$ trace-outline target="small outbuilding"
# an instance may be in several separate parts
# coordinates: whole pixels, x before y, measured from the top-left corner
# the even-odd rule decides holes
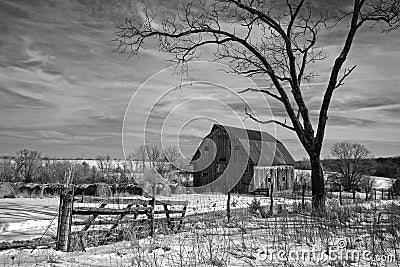
[[[274,192],[287,190],[292,188],[294,177],[294,159],[282,143],[269,134],[265,132],[222,125],[214,124],[209,134],[203,138],[192,159],[193,171],[193,185],[199,191],[222,192],[250,193],[259,190],[268,192],[272,184]]]

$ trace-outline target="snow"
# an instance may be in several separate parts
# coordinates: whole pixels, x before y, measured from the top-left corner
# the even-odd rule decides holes
[[[31,239],[39,237],[47,230],[47,234],[55,235],[56,233],[59,199],[55,197],[53,198],[27,198],[5,199],[0,199],[0,240],[4,241],[13,240],[20,240]],[[169,197],[156,196],[156,200],[175,200],[188,201],[189,203],[187,208],[186,215],[202,214],[209,212],[226,211],[226,206],[227,196],[222,194],[211,194],[207,195],[199,194],[188,194],[186,195],[173,195]],[[231,197],[231,209],[248,208],[254,197],[252,196],[239,195],[233,194]],[[274,198],[275,204],[291,205],[295,200],[279,198]],[[269,197],[256,196],[262,206],[269,205]],[[98,207],[100,203],[74,203],[76,207],[82,206],[89,207]],[[108,204],[107,208],[124,208],[127,204]],[[157,206],[156,209],[162,209],[162,206]],[[140,195],[136,199],[144,199]],[[173,207],[176,209],[181,209],[181,207]],[[159,217],[164,215],[158,215]]]
[[[0,252],[0,262],[7,264],[14,264],[20,266],[31,266],[35,265],[44,266],[235,266],[288,266],[286,262],[272,262],[267,259],[260,259],[259,250],[312,251],[321,254],[326,254],[328,249],[338,244],[338,240],[353,245],[361,251],[364,241],[371,237],[367,234],[361,234],[355,239],[331,233],[329,237],[317,232],[314,236],[307,235],[308,229],[301,229],[299,233],[295,233],[291,230],[281,226],[279,218],[274,218],[278,223],[276,229],[263,230],[260,226],[265,224],[265,221],[254,219],[248,223],[255,226],[253,229],[247,228],[245,232],[240,228],[234,225],[218,225],[214,227],[204,225],[199,228],[195,227],[183,232],[167,235],[158,234],[153,238],[147,238],[130,241],[125,241],[97,247],[87,248],[85,252],[73,252],[67,253],[56,251],[52,249],[18,250],[11,250]],[[303,262],[299,261],[289,266],[322,266],[317,262]],[[350,266],[369,266],[368,262],[355,262],[359,265],[347,265]],[[385,249],[385,255],[392,255],[392,251]],[[327,261],[323,266],[338,266],[337,264],[329,265]],[[396,263],[389,263],[384,266],[396,266]]]
[[[4,241],[7,240],[17,240],[30,239],[41,236],[46,230],[51,223],[51,228],[48,234],[54,234],[56,230],[59,200],[58,198],[17,198],[15,199],[0,199],[0,240]]]
[[[373,176],[368,176],[373,179],[375,180],[373,188],[378,190],[382,189],[386,190],[392,187],[396,179],[392,178],[383,177]]]
[[[327,237],[316,229],[306,226],[302,228],[291,229],[283,226],[285,218],[301,220],[302,216],[290,215],[286,217],[275,217],[264,219],[253,217],[239,225],[234,223],[228,225],[215,222],[208,222],[200,221],[188,224],[183,228],[184,232],[167,235],[163,235],[157,232],[155,238],[147,238],[116,243],[99,247],[87,248],[85,252],[75,252],[67,253],[56,251],[52,249],[18,250],[9,250],[0,252],[0,264],[24,266],[119,266],[156,266],[233,266],[263,266],[276,264],[257,258],[257,251],[261,248],[269,249],[286,248],[293,250],[308,250],[313,249],[321,254],[326,252],[326,242],[331,242],[342,237],[337,233],[332,233]],[[58,204],[58,198],[38,199],[21,199],[6,199],[0,200],[0,234],[1,240],[24,239],[42,235],[51,223],[49,234],[55,234],[56,219]],[[211,211],[225,211],[227,195],[217,194],[202,195],[192,194],[190,195],[175,195],[168,197],[157,196],[157,200],[185,200],[189,201],[188,215],[199,214]],[[231,196],[232,209],[247,208],[254,198],[253,196],[236,195]],[[393,201],[380,201],[358,204],[368,208],[377,207],[382,210]],[[284,205],[288,208],[299,200],[274,197],[275,205]],[[359,232],[354,240],[368,240],[369,235]],[[262,205],[269,205],[269,198],[256,196]],[[337,205],[337,200],[331,198],[326,205]],[[319,266],[309,263],[301,263],[293,266]],[[310,236],[314,232],[318,233],[315,237]],[[117,203],[109,206],[117,208]],[[282,266],[281,262],[275,266]],[[394,203],[400,204],[398,200]]]
[[[0,240],[20,240],[36,238],[41,236],[47,229],[47,234],[54,236],[56,233],[58,208],[59,202],[59,198],[46,198],[42,199],[36,198],[18,198],[14,199],[0,199]],[[173,195],[169,197],[156,196],[156,200],[180,200],[189,202],[186,213],[187,216],[211,212],[226,211],[226,206],[227,196],[222,194],[189,194],[185,195]],[[232,194],[231,199],[231,210],[238,209],[248,208],[254,198],[254,196]],[[274,206],[282,205],[284,210],[290,209],[295,202],[300,203],[300,199],[291,199],[278,197],[274,197]],[[383,207],[393,202],[388,200],[380,200],[377,202],[359,203],[359,205],[369,209],[373,206]],[[269,206],[269,197],[257,196],[257,199],[262,206]],[[83,206],[98,207],[99,203],[74,203],[76,207]],[[108,204],[107,208],[124,208],[127,204]],[[332,199],[327,203],[338,201]],[[162,206],[157,206],[156,209],[162,209]],[[138,200],[144,197],[137,196]],[[181,207],[175,207],[175,209],[181,209]],[[365,196],[360,195],[361,199]],[[394,202],[399,204],[399,201]],[[164,215],[157,215],[160,217]]]

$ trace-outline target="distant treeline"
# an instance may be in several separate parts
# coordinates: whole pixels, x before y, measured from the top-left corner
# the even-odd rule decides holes
[[[374,176],[394,178],[400,178],[400,156],[398,157],[388,157],[386,158],[382,157],[370,159],[363,159],[365,163],[371,166],[371,170],[370,175]],[[332,170],[336,166],[339,161],[338,159],[323,159],[322,162],[323,168],[326,170]],[[310,163],[306,158],[300,161],[296,161],[295,166],[296,169],[311,170]]]
[[[173,146],[162,148],[155,146],[150,147],[146,146],[140,146],[124,160],[114,160],[108,155],[97,155],[94,160],[59,159],[51,158],[42,156],[41,152],[25,149],[17,151],[15,155],[0,157],[0,182],[9,182],[14,183],[18,182],[44,184],[64,183],[69,176],[77,184],[88,184],[97,183],[120,184],[131,183],[135,180],[142,178],[150,179],[152,177],[158,177],[159,175],[173,183],[187,183],[189,178],[187,172],[179,172],[180,168],[188,170],[187,162],[181,156],[178,149]]]
[[[63,160],[67,161],[80,160],[96,160],[97,156],[92,158],[88,157],[62,157],[44,156],[42,154],[41,159],[44,160],[56,160],[60,161]],[[18,157],[15,155],[0,155],[0,160],[16,160]],[[111,158],[109,159],[116,160],[121,160],[123,159],[115,158]]]

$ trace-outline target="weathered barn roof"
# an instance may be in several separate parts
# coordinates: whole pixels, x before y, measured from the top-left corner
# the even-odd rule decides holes
[[[242,139],[246,139],[254,141],[273,142],[281,142],[274,138],[273,136],[266,132],[259,131],[241,128],[236,127],[217,124],[214,124],[212,131],[213,131],[214,127],[221,127],[225,129],[229,134],[231,134],[237,138]]]
[[[231,138],[237,138],[255,165],[260,166],[283,165],[293,165],[295,161],[284,145],[278,140],[271,135],[266,132],[259,131],[228,126],[224,125],[214,124],[214,125],[211,131],[212,133],[216,127],[225,129],[228,134]]]

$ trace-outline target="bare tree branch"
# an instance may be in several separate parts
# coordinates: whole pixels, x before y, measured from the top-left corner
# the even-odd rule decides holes
[[[187,62],[200,57],[200,49],[205,46],[213,45],[215,60],[228,64],[232,72],[248,76],[262,77],[276,89],[276,94],[268,90],[248,88],[240,92],[260,92],[282,102],[292,126],[275,120],[261,121],[246,111],[246,116],[260,123],[274,123],[295,131],[299,139],[309,156],[312,167],[313,193],[318,194],[318,199],[324,198],[324,184],[320,162],[320,155],[324,138],[330,103],[335,89],[343,85],[345,79],[351,75],[356,66],[344,70],[343,75],[339,77],[345,62],[350,52],[356,34],[362,25],[368,24],[372,27],[378,24],[383,26],[382,30],[387,32],[398,28],[400,24],[400,0],[353,0],[353,5],[337,10],[338,16],[333,18],[327,13],[328,8],[314,7],[311,0],[286,0],[286,10],[276,9],[269,1],[255,0],[182,0],[182,7],[173,11],[164,11],[160,16],[153,16],[149,7],[142,8],[145,15],[138,19],[126,20],[126,22],[117,26],[115,41],[119,44],[117,50],[122,52],[129,51],[129,56],[134,56],[147,47],[146,43],[157,41],[160,50],[174,56],[173,60],[183,65]],[[309,69],[310,65],[327,57],[323,49],[317,46],[320,27],[332,23],[328,30],[340,24],[345,24],[347,31],[340,54],[335,58],[329,77],[319,112],[317,127],[315,132],[302,90],[302,81],[309,82],[319,74]]]
[[[262,89],[249,88],[242,90],[237,93],[244,93],[249,91],[254,92],[260,92],[268,95],[276,99],[277,100],[282,102],[283,101],[282,98],[277,95],[273,93],[268,90]]]
[[[295,131],[294,127],[293,127],[286,125],[286,119],[283,123],[279,121],[275,120],[270,120],[264,121],[260,120],[253,115],[247,111],[247,108],[245,108],[245,113],[247,117],[259,123],[264,124],[274,123],[283,127],[290,130]]]
[[[344,72],[343,76],[340,79],[335,87],[335,89],[343,85],[344,84],[344,80],[349,76],[356,67],[356,65],[353,66],[353,67],[349,69],[345,69]]]

